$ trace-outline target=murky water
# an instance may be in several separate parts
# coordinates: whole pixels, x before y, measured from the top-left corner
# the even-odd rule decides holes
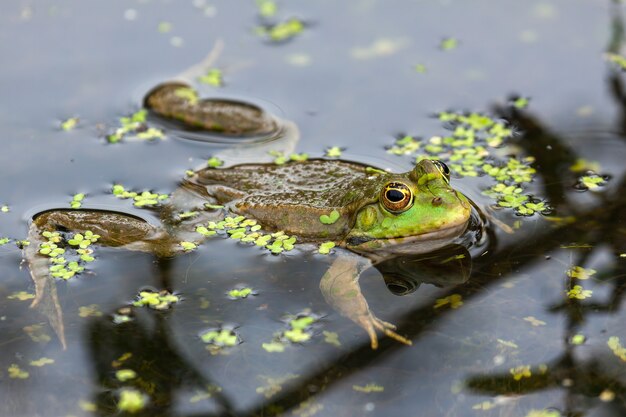
[[[119,126],[118,118],[138,110],[147,91],[202,59],[220,39],[224,47],[213,65],[223,71],[224,87],[200,86],[201,96],[246,99],[298,125],[302,137],[296,150],[320,157],[328,146],[346,147],[342,158],[400,171],[409,169],[416,158],[390,154],[385,149],[404,133],[424,138],[448,133],[434,114],[443,110],[475,111],[506,119],[517,132],[509,142],[535,161],[536,178],[527,191],[551,205],[550,215],[517,216],[507,209],[493,212],[497,220],[515,229],[511,235],[492,222],[487,243],[473,249],[469,276],[455,269],[415,275],[416,292],[399,297],[388,290],[380,271],[371,267],[360,278],[362,289],[374,314],[399,326],[397,331],[414,342],[410,347],[385,338],[374,352],[364,331],[329,308],[319,290],[319,280],[334,259],[304,248],[277,255],[227,239],[211,238],[194,251],[165,262],[147,254],[100,247],[86,272],[56,285],[65,325],[66,351],[45,316],[28,307],[35,289],[14,240],[0,247],[0,416],[118,416],[123,394],[132,388],[145,403],[134,415],[147,416],[484,416],[529,417],[626,416],[626,336],[622,298],[626,285],[626,170],[626,91],[623,74],[605,59],[605,52],[622,53],[625,6],[607,1],[391,1],[311,2],[279,1],[275,22],[296,16],[306,22],[302,34],[277,45],[259,37],[255,30],[263,21],[254,1],[43,1],[5,1],[0,19],[0,167],[0,203],[10,209],[0,213],[0,237],[25,240],[32,215],[53,208],[68,208],[74,194],[85,193],[84,207],[115,210],[151,218],[151,213],[110,195],[113,183],[165,193],[174,191],[186,170],[199,168],[224,146],[170,137],[150,143],[126,141],[108,145],[103,137]],[[182,300],[165,312],[133,307],[130,322],[120,323],[119,313],[145,288],[171,288]],[[284,352],[269,352],[262,346],[289,328],[289,317],[305,312],[316,318],[309,341],[286,345]],[[593,169],[609,180],[597,190],[580,191],[576,186],[580,174],[569,169],[580,158],[600,164]],[[484,178],[455,178],[452,183],[483,208],[494,202],[480,192],[492,185]],[[210,329],[233,328],[239,337],[237,346],[211,352],[201,337]],[[226,293],[239,286],[253,287],[257,295],[232,301]],[[528,108],[516,109],[507,103],[513,96],[530,97]],[[59,125],[70,117],[79,117],[78,127],[66,132]],[[457,39],[457,46],[443,51],[442,40]],[[576,277],[566,275],[576,266],[587,268]],[[134,379],[117,372],[131,368]]]

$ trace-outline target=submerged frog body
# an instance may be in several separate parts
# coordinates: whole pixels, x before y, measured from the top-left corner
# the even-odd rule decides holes
[[[42,232],[58,230],[81,231],[89,230],[101,236],[98,244],[154,253],[157,257],[171,257],[183,251],[182,241],[199,242],[203,237],[196,232],[196,227],[234,214],[257,220],[265,231],[282,231],[297,238],[298,243],[332,241],[350,252],[341,252],[322,279],[320,286],[325,299],[337,310],[368,331],[373,349],[378,345],[376,329],[401,342],[410,344],[409,340],[397,334],[393,325],[380,320],[371,313],[358,284],[358,278],[363,269],[376,262],[401,254],[427,253],[448,245],[464,233],[470,220],[471,206],[467,198],[450,186],[448,169],[440,161],[422,160],[409,172],[397,174],[378,170],[356,163],[337,160],[309,160],[281,165],[245,163],[222,169],[207,168],[199,170],[183,182],[160,212],[161,223],[156,225],[126,214],[93,210],[52,210],[36,216],[30,228],[31,245],[24,250],[36,285],[37,295],[33,304],[43,304],[56,312],[48,315],[63,343],[62,319],[52,280],[48,275],[48,259],[38,253],[38,247],[43,241]],[[276,118],[256,117],[260,131],[279,123]],[[202,120],[216,120],[207,109],[197,112]],[[197,211],[197,216],[181,219],[179,214],[189,210]],[[184,118],[178,109],[172,111],[173,117]],[[220,103],[219,117],[224,118],[223,107]],[[249,109],[230,111],[239,115]],[[238,123],[220,123],[220,128]],[[321,222],[321,216],[326,216],[331,221]]]

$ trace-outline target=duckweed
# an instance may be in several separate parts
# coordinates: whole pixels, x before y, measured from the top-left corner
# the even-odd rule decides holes
[[[9,206],[7,205],[4,205],[0,206],[0,212],[4,213],[8,213],[10,210]]]
[[[275,15],[277,11],[277,5],[275,1],[271,0],[256,0],[256,4],[258,9],[259,14],[263,17],[271,17]]]
[[[278,254],[283,252],[292,250],[295,246],[297,240],[295,236],[289,236],[281,231],[269,234],[266,234],[261,231],[261,226],[257,224],[257,220],[247,219],[243,216],[227,216],[221,221],[217,222],[211,221],[206,226],[200,225],[195,228],[196,232],[204,236],[212,236],[222,232],[227,235],[232,239],[238,240],[244,243],[252,243],[257,246],[264,247],[274,254]]]
[[[112,192],[115,197],[122,199],[134,199],[133,205],[137,207],[154,206],[158,205],[162,201],[170,197],[168,194],[163,194],[153,193],[149,191],[144,191],[140,193],[126,190],[124,186],[120,184],[114,184],[112,188]]]
[[[577,279],[582,280],[587,280],[597,272],[596,270],[589,268],[584,268],[580,266],[572,266],[566,273],[568,277]]]
[[[100,317],[103,315],[99,308],[100,307],[96,304],[93,304],[85,306],[80,306],[79,309],[79,316],[84,318],[89,317]]]
[[[523,318],[523,320],[528,322],[533,326],[537,327],[546,325],[546,322],[543,321],[538,319],[533,316],[528,316]]]
[[[257,33],[262,36],[273,42],[283,42],[289,40],[302,33],[305,27],[304,23],[300,20],[296,18],[291,18],[291,19],[275,24],[257,28]]]
[[[329,254],[331,250],[331,249],[335,247],[335,243],[330,241],[329,242],[325,242],[321,243],[318,249],[318,253],[323,254]]]
[[[266,386],[256,387],[256,393],[264,395],[264,397],[268,399],[272,397],[278,393],[282,391],[282,385],[286,382],[298,378],[298,375],[292,374],[287,374],[287,375],[280,377],[275,378],[263,376],[258,376],[266,381]]]
[[[514,368],[511,368],[509,371],[515,381],[519,381],[524,378],[529,378],[532,376],[531,367],[528,365],[521,365],[523,366],[518,366]]]
[[[116,371],[115,375],[117,380],[124,382],[131,380],[137,377],[137,373],[134,370],[130,369],[121,369]]]
[[[228,296],[232,299],[239,299],[246,298],[250,295],[253,294],[253,290],[251,288],[247,287],[242,287],[244,288],[236,288],[229,291],[228,292]]]
[[[286,156],[283,152],[279,151],[272,150],[267,153],[275,158],[273,162],[277,165],[283,165],[290,161],[295,161],[300,162],[308,160],[309,156],[307,153],[292,153]]]
[[[440,308],[449,305],[453,309],[457,309],[463,305],[462,296],[459,294],[453,294],[444,298],[437,299],[435,303],[434,308]]]
[[[578,299],[582,300],[588,298],[592,296],[592,290],[586,290],[581,286],[576,284],[573,288],[568,291],[566,291],[567,296],[571,299]]]
[[[328,215],[324,214],[319,217],[321,223],[328,225],[333,224],[340,218],[340,213],[336,210],[332,210]]]
[[[29,372],[26,371],[21,369],[17,364],[13,363],[8,368],[8,374],[10,378],[15,379],[27,379],[29,376]]]
[[[626,348],[622,346],[619,337],[613,336],[608,339],[607,344],[613,353],[619,358],[623,361],[626,362]]]
[[[80,208],[85,197],[85,194],[81,193],[79,193],[74,195],[72,200],[70,203],[70,207],[74,209]]]
[[[194,217],[198,215],[199,213],[196,211],[187,211],[178,214],[178,218],[182,220],[182,219],[186,219]]]
[[[511,105],[516,108],[519,109],[524,109],[528,107],[530,100],[528,97],[518,97],[511,101]]]
[[[317,321],[317,317],[307,313],[300,313],[300,314],[290,319],[288,323],[289,329],[285,330],[282,332],[275,334],[273,340],[268,343],[263,343],[262,346],[267,352],[283,352],[286,343],[302,343],[308,341],[312,337],[311,330],[311,326]]]
[[[238,336],[233,329],[224,328],[220,329],[214,329],[206,331],[200,334],[200,337],[203,342],[211,346],[206,347],[213,352],[217,349],[236,346],[240,341]]]
[[[75,233],[73,236],[69,235],[65,238],[58,232],[43,231],[42,236],[48,240],[41,243],[39,247],[39,254],[48,257],[51,264],[49,268],[51,276],[67,280],[84,271],[84,264],[96,259],[90,255],[94,252],[90,247],[92,244],[96,243],[100,236],[88,230],[83,233]],[[73,257],[77,257],[77,260],[68,260],[66,256]]]
[[[2,238],[0,238],[0,246],[2,246],[8,244],[10,241],[10,239],[6,237]]]
[[[326,148],[325,152],[325,156],[331,158],[338,158],[342,156],[342,152],[346,149],[337,146],[334,146]]]
[[[586,337],[584,335],[580,334],[575,334],[577,335],[572,336],[570,340],[570,343],[573,345],[581,345],[586,341]]]
[[[29,337],[33,342],[38,343],[44,344],[52,340],[51,336],[47,334],[45,329],[42,324],[32,324],[34,325],[26,326],[22,329]]]
[[[217,168],[223,165],[224,163],[222,160],[214,156],[213,156],[209,158],[207,162],[208,167],[215,168]]]
[[[453,174],[460,177],[470,177],[487,176],[492,177],[496,184],[485,190],[484,194],[494,199],[497,207],[511,209],[521,216],[530,216],[536,213],[547,214],[550,210],[549,204],[524,193],[525,186],[532,181],[536,171],[531,165],[534,161],[533,157],[498,156],[501,152],[494,152],[495,148],[501,147],[513,134],[513,130],[504,121],[494,119],[484,114],[473,113],[440,112],[437,117],[451,133],[445,136],[433,136],[428,139],[421,139],[408,135],[396,139],[395,143],[387,148],[387,152],[397,155],[416,155],[416,162],[426,159],[439,159],[446,162]]]
[[[555,410],[532,410],[524,417],[561,417],[561,413],[559,411]]]
[[[43,357],[37,360],[30,361],[29,365],[35,367],[41,367],[55,363],[55,360],[49,358]]]
[[[67,131],[73,130],[78,124],[79,120],[77,117],[71,117],[61,122],[60,126],[62,130]]]
[[[223,86],[223,81],[222,70],[215,68],[213,68],[208,70],[206,74],[198,78],[198,82],[205,84],[215,87],[219,87]]]
[[[35,294],[29,293],[25,291],[18,291],[20,292],[15,292],[8,296],[7,297],[8,299],[15,300],[24,301],[28,300],[33,299],[35,298]]]
[[[364,386],[354,385],[353,384],[352,389],[355,391],[365,393],[371,393],[384,392],[384,387],[373,383],[370,383]]]
[[[197,247],[197,245],[195,243],[187,241],[182,241],[179,243],[183,250],[186,251],[191,251],[196,249]]]
[[[142,410],[147,404],[147,397],[139,391],[134,389],[125,388],[120,391],[120,395],[117,407],[119,411],[131,413],[131,414],[136,413]]]
[[[339,341],[339,337],[337,333],[328,331],[323,331],[324,341],[325,342],[334,346],[339,347],[341,346],[341,342]]]
[[[173,304],[180,302],[180,297],[171,293],[166,290],[162,290],[158,292],[146,290],[147,291],[141,291],[137,297],[136,301],[133,302],[133,306],[137,307],[141,307],[146,306],[152,309],[159,310],[165,310],[171,308]]]
[[[187,87],[182,87],[175,90],[174,93],[176,96],[187,101],[190,105],[195,105],[199,102],[199,98],[196,91],[194,89]]]
[[[580,173],[589,171],[594,172],[600,172],[600,163],[593,161],[589,161],[583,158],[578,158],[573,165],[569,166],[569,170],[576,173]]]
[[[447,51],[455,49],[458,45],[458,40],[455,38],[449,37],[451,38],[446,38],[442,40],[439,46],[441,50]]]
[[[576,187],[581,190],[587,190],[596,191],[598,190],[607,183],[606,179],[594,173],[590,173],[590,174],[579,177],[577,182]]]
[[[114,132],[106,136],[106,138],[109,143],[118,143],[128,136],[133,136],[139,139],[146,140],[162,139],[165,137],[163,131],[155,128],[149,128],[146,123],[147,113],[147,109],[141,109],[129,116],[121,117],[119,120],[120,127],[116,128]]]

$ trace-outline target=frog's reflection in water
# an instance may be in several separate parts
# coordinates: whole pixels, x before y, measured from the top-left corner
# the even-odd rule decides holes
[[[102,416],[120,415],[118,408],[122,392],[135,392],[144,400],[143,408],[133,411],[134,416],[167,416],[174,415],[182,397],[188,399],[194,395],[203,400],[200,404],[203,411],[225,416],[233,416],[231,403],[220,392],[220,388],[214,383],[187,358],[176,342],[174,332],[168,323],[173,310],[149,311],[142,309],[127,309],[125,322],[116,324],[109,315],[93,319],[87,328],[86,335],[88,349],[97,387],[94,395],[95,415]],[[161,259],[157,262],[162,288],[169,288],[170,270],[172,259]],[[122,370],[132,370],[133,378],[124,379]]]

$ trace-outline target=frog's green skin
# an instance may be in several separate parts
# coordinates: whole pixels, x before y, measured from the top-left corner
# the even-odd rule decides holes
[[[257,220],[266,231],[281,231],[296,236],[299,243],[331,241],[360,256],[341,253],[322,279],[320,287],[325,297],[334,308],[364,328],[370,336],[372,347],[377,348],[376,328],[404,343],[411,343],[393,331],[393,326],[376,318],[370,311],[357,282],[362,270],[385,257],[410,253],[425,253],[444,246],[463,234],[470,218],[471,206],[467,198],[450,186],[448,180],[431,160],[420,161],[412,171],[398,174],[368,169],[365,165],[337,160],[310,160],[282,165],[268,164],[242,164],[222,169],[204,168],[185,180],[160,212],[161,224],[155,225],[127,214],[92,210],[52,210],[37,216],[31,224],[29,236],[31,245],[24,249],[36,287],[36,297],[32,305],[43,305],[63,343],[63,322],[52,279],[48,277],[48,258],[38,254],[39,244],[43,242],[42,232],[61,228],[71,231],[90,230],[101,236],[98,244],[154,253],[157,257],[170,257],[182,252],[181,241],[199,241],[203,238],[194,230],[199,225],[234,214]],[[404,183],[412,192],[412,206],[398,213],[389,212],[381,202],[382,189],[389,183]],[[340,214],[334,224],[323,224],[319,217],[334,210]],[[190,210],[199,211],[197,216],[180,221],[178,214]],[[224,205],[223,210],[207,209],[205,203]],[[268,116],[259,118],[259,129],[264,130]],[[277,126],[280,121],[270,118]]]

